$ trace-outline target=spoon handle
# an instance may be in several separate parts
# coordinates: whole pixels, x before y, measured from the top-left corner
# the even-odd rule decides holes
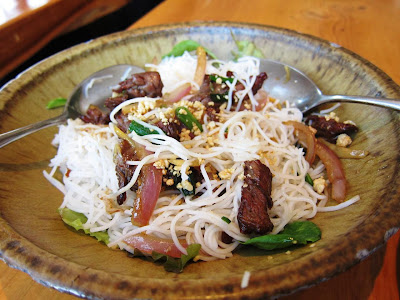
[[[334,102],[348,102],[361,103],[379,106],[393,109],[398,110],[400,110],[400,99],[394,99],[380,98],[364,96],[357,96],[337,95],[322,95],[321,98],[321,102],[319,102],[319,104],[336,101]]]
[[[68,115],[66,110],[64,113],[56,117],[45,120],[32,124],[10,131],[6,133],[0,134],[0,148],[25,136],[50,126],[57,125],[61,124],[67,120]]]

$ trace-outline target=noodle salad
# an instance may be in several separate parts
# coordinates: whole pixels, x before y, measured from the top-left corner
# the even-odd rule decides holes
[[[147,72],[132,75],[121,81],[105,104],[111,112],[105,113],[95,107],[89,107],[87,115],[60,126],[53,143],[58,149],[57,155],[50,161],[51,171],[44,176],[65,195],[59,210],[64,222],[95,237],[109,246],[137,254],[152,255],[154,259],[165,257],[180,259],[181,269],[189,259],[206,261],[229,258],[240,244],[251,244],[264,249],[274,249],[298,243],[314,242],[320,238],[321,233],[314,223],[304,221],[312,218],[319,212],[341,209],[357,201],[359,196],[345,201],[346,180],[339,160],[326,143],[315,137],[323,125],[315,129],[304,124],[301,111],[287,102],[271,98],[261,86],[268,74],[260,72],[260,59],[252,56],[246,56],[233,61],[224,61],[213,58],[201,47],[197,47],[196,55],[186,51],[181,55],[164,57],[160,63],[146,65]],[[309,237],[296,236],[296,231],[304,225],[311,233]],[[289,240],[276,242],[276,237],[283,233],[289,235]],[[341,204],[333,206],[325,206],[331,197]],[[61,182],[56,179],[57,169],[64,175]],[[331,113],[330,117],[323,117],[327,123],[336,117]]]

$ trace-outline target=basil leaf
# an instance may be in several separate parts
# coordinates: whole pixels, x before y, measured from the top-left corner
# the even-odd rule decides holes
[[[180,106],[175,109],[175,114],[178,119],[187,127],[191,130],[194,128],[194,124],[201,132],[203,132],[203,128],[202,125],[194,116],[189,110],[189,109],[183,106]]]
[[[77,231],[82,230],[87,234],[93,237],[94,237],[100,242],[107,244],[109,243],[109,238],[108,233],[104,231],[102,232],[92,232],[91,233],[89,229],[83,229],[83,224],[87,222],[87,218],[84,214],[76,212],[67,208],[60,208],[59,212],[63,221],[68,225],[72,227]]]
[[[197,256],[200,250],[201,246],[200,244],[191,244],[186,249],[188,254],[187,255],[183,254],[182,253],[181,258],[174,258],[170,256],[164,254],[158,253],[153,251],[152,256],[153,260],[156,261],[160,261],[158,260],[164,261],[164,269],[169,272],[181,273],[186,264],[195,257]]]
[[[298,244],[307,244],[307,242],[314,242],[318,241],[321,237],[321,231],[317,225],[310,221],[297,221],[290,224],[286,225],[282,233],[291,235],[296,240]]]
[[[223,83],[230,82],[231,84],[234,80],[234,78],[232,77],[225,77],[214,74],[211,74],[209,77],[211,82],[217,82],[218,84],[217,80],[220,80],[222,84]]]
[[[187,51],[190,52],[196,50],[199,46],[203,47],[206,52],[211,58],[216,59],[216,56],[209,50],[202,46],[197,42],[192,40],[185,40],[176,44],[170,52],[162,57],[162,58],[170,56],[182,56],[186,50]]]
[[[63,98],[55,98],[47,103],[46,107],[47,109],[51,109],[65,106],[67,99]]]
[[[305,177],[305,181],[311,185],[312,187],[313,185],[313,181],[310,175],[307,173]]]
[[[160,133],[151,128],[145,126],[133,120],[132,119],[131,125],[130,123],[129,130],[130,132],[134,131],[140,136],[148,135],[153,134],[158,134]]]
[[[210,97],[213,102],[221,103],[223,102],[227,102],[229,98],[228,95],[228,93],[224,93],[226,94],[210,94]]]
[[[266,250],[282,249],[283,248],[289,247],[295,244],[307,244],[307,242],[314,242],[318,241],[321,237],[321,232],[317,225],[309,221],[297,221],[286,225],[283,231],[278,234],[274,235],[271,234],[257,237],[250,239],[242,244],[250,245]]]
[[[232,223],[230,222],[232,221],[228,218],[224,216],[223,216],[220,218],[228,224]]]

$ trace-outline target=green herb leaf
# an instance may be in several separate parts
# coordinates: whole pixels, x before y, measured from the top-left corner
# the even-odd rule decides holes
[[[63,221],[68,225],[72,227],[77,231],[82,230],[87,234],[93,237],[94,237],[100,242],[107,244],[109,243],[109,238],[108,233],[104,231],[102,232],[92,232],[91,233],[89,229],[83,229],[83,224],[87,222],[87,219],[85,215],[81,213],[76,212],[67,208],[60,208],[59,212]]]
[[[55,98],[47,103],[46,107],[47,109],[51,109],[65,106],[67,99],[63,98]]]
[[[170,56],[182,56],[186,50],[187,51],[190,52],[196,50],[199,46],[203,47],[206,52],[211,58],[216,59],[216,56],[209,50],[202,46],[197,42],[192,40],[185,40],[176,44],[170,52],[162,57],[162,58]]]
[[[220,218],[228,224],[232,223],[230,222],[232,221],[228,218],[224,216],[223,216]]]
[[[305,177],[305,181],[311,185],[312,187],[313,185],[313,181],[310,175],[307,173]]]
[[[318,241],[321,237],[321,232],[317,225],[309,221],[296,221],[285,226],[284,230],[278,234],[274,235],[271,234],[257,237],[250,239],[242,244],[248,245],[252,245],[261,249],[268,250],[280,249],[284,248],[289,247],[295,244],[307,244],[307,242],[314,242]]]
[[[186,255],[182,254],[180,259],[171,257],[167,255],[159,253],[153,251],[152,256],[153,260],[156,261],[164,261],[164,269],[169,272],[181,273],[186,264],[192,259],[197,256],[200,250],[201,246],[200,244],[191,244],[186,249],[188,254]]]
[[[227,102],[229,98],[228,97],[228,93],[224,93],[226,94],[210,94],[210,97],[213,102],[221,103],[223,102]]]
[[[209,77],[211,82],[217,82],[218,79],[221,79],[221,83],[225,83],[228,82],[232,83],[234,80],[234,78],[230,77],[225,77],[214,74],[211,74]]]
[[[189,110],[188,108],[182,106],[175,108],[175,114],[178,119],[187,127],[191,130],[193,129],[194,125],[196,125],[202,133],[203,131],[202,124],[197,120]]]
[[[132,119],[131,125],[130,123],[129,130],[130,132],[134,131],[140,136],[148,135],[153,134],[160,134],[157,131],[143,125],[133,120]]]
[[[235,61],[236,60],[241,57],[247,56],[251,56],[259,58],[263,58],[264,57],[260,49],[257,48],[255,44],[249,41],[238,41],[235,37],[233,33],[231,31],[231,35],[238,49],[238,52],[231,51],[234,56]]]
[[[178,186],[182,181],[181,173],[179,170],[175,170],[174,166],[176,166],[170,162],[169,166],[173,171],[174,172],[168,171],[169,173],[172,178],[171,178],[174,182],[173,186],[179,190],[184,196],[190,196],[195,195],[196,183],[195,175],[193,172],[192,168],[189,168],[188,181],[191,184],[193,188],[192,190],[188,190],[182,187],[177,188],[179,187]]]

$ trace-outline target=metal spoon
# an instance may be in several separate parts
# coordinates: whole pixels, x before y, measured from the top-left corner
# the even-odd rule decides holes
[[[322,93],[312,80],[308,78],[305,74],[295,68],[273,60],[261,59],[260,66],[260,70],[264,71],[268,74],[268,78],[264,83],[263,88],[268,92],[271,97],[282,100],[286,100],[297,105],[295,106],[304,113],[322,104],[332,102],[351,102],[369,104],[393,109],[400,110],[400,99],[391,99],[360,96],[336,95],[323,95]],[[290,80],[287,80],[287,72],[284,68],[288,69],[290,76]]]
[[[36,123],[28,125],[24,127],[10,131],[6,133],[0,134],[0,148],[23,137],[32,133],[50,126],[58,125],[63,123],[70,118],[76,118],[80,115],[85,115],[90,104],[93,104],[102,107],[106,98],[110,97],[112,92],[111,88],[115,86],[130,74],[143,72],[144,70],[136,66],[124,64],[107,67],[94,73],[85,79],[78,85],[76,87],[68,99],[62,114],[56,117]]]

